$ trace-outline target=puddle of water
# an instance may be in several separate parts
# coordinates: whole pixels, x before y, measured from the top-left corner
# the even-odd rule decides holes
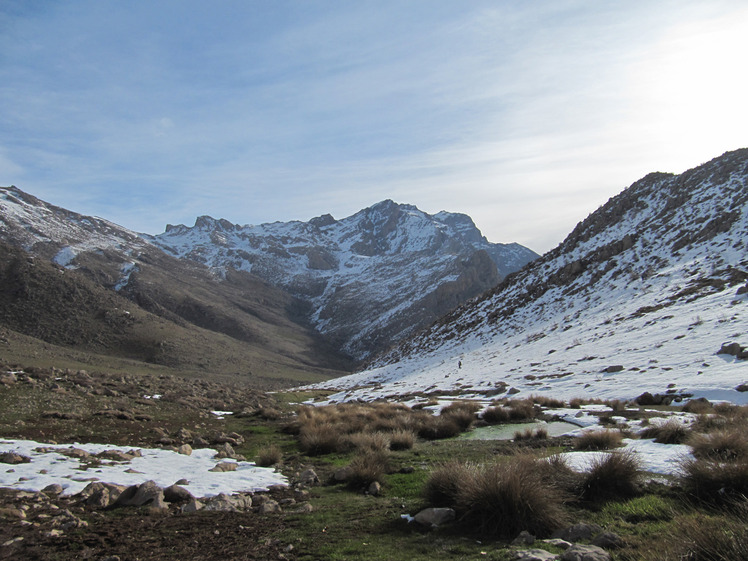
[[[461,435],[457,438],[464,439],[487,440],[509,440],[513,439],[516,432],[523,432],[527,429],[535,430],[541,428],[545,429],[550,437],[554,437],[563,435],[580,428],[573,424],[561,421],[541,422],[532,422],[512,424],[492,425],[483,427],[479,427]]]

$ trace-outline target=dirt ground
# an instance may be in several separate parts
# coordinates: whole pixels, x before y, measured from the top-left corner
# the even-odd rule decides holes
[[[102,561],[191,560],[295,560],[293,544],[282,543],[272,538],[283,530],[285,520],[280,516],[261,516],[252,512],[200,512],[188,514],[177,514],[143,508],[124,508],[102,511],[76,504],[74,499],[65,497],[40,500],[31,493],[26,493],[20,498],[17,492],[0,488],[0,560],[36,560],[51,561],[76,559]],[[61,535],[55,537],[54,522],[65,508],[88,525],[62,531]],[[18,511],[25,512],[21,520]]]

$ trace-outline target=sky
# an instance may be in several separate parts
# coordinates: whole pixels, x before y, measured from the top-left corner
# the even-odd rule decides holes
[[[272,0],[214,1],[0,0],[0,185],[14,185],[42,199],[77,212],[103,217],[135,231],[158,234],[169,224],[193,224],[197,216],[208,215],[240,224],[309,219],[327,212],[340,219],[387,198],[431,212],[466,212],[491,242],[518,242],[541,253],[553,248],[589,213],[650,171],[681,173],[727,151],[748,146],[748,79],[748,4],[743,0],[626,0],[451,1],[439,0]]]

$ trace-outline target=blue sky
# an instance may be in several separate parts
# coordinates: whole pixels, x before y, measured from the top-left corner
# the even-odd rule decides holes
[[[442,210],[468,213],[491,242],[517,241],[540,252],[553,248],[581,220],[610,197],[651,171],[681,172],[732,149],[748,146],[748,75],[744,70],[748,45],[748,6],[743,0],[677,1],[390,1],[69,1],[1,0],[0,5],[0,185],[14,185],[45,200],[79,212],[101,216],[134,230],[156,234],[168,223],[191,223],[202,213],[242,224],[307,219],[328,212],[340,219],[388,197],[432,213]]]

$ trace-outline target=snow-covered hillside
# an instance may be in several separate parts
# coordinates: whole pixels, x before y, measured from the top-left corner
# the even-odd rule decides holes
[[[748,403],[748,360],[734,355],[748,343],[748,149],[733,151],[680,175],[654,173],[633,184],[578,225],[562,244],[478,299],[449,314],[431,328],[380,358],[370,370],[323,384],[343,390],[331,399],[351,399],[434,391],[484,395],[541,394],[562,398],[583,397],[634,398],[646,391],[670,398],[691,395]]]
[[[82,253],[94,251],[99,252],[108,251],[119,254],[123,273],[117,284],[122,285],[135,265],[128,257],[151,246],[136,233],[101,218],[86,216],[52,205],[11,186],[12,187],[0,187],[0,237],[32,254],[51,259],[59,265],[70,268],[75,268],[76,257]]]
[[[519,244],[495,244],[487,241],[467,215],[444,212],[431,216],[410,205],[398,204],[387,200],[339,221],[326,214],[309,221],[242,226],[204,216],[197,219],[194,227],[168,226],[165,233],[152,238],[153,242],[172,255],[197,261],[219,271],[229,268],[248,271],[311,303],[311,319],[316,328],[357,358],[363,358],[422,327],[466,300],[497,284],[501,277],[519,269],[538,255]]]

